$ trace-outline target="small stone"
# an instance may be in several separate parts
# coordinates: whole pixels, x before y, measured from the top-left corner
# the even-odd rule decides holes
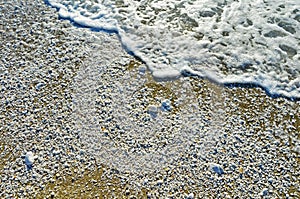
[[[269,178],[268,181],[271,185],[272,184],[274,180],[273,178]]]
[[[269,195],[268,194],[268,190],[269,189],[265,188],[261,191],[260,195],[263,196]]]
[[[211,163],[210,166],[211,171],[212,171],[220,175],[224,174],[224,173],[223,169],[221,165],[215,163]]]
[[[159,180],[155,183],[158,185],[162,185],[163,184],[163,180]]]
[[[146,179],[144,179],[143,183],[144,185],[148,184],[148,180],[149,181],[146,177]]]
[[[145,65],[141,65],[141,67],[140,65],[138,69],[140,74],[144,74],[145,73],[147,69]]]
[[[31,168],[33,164],[36,157],[35,158],[34,154],[30,151],[26,153],[25,158],[25,163],[29,169],[30,168]]]
[[[171,109],[171,104],[170,100],[167,99],[163,101],[162,102],[161,106],[162,110],[166,111],[170,111]]]
[[[84,155],[85,152],[82,148],[79,153],[81,154],[79,155]]]
[[[187,195],[186,199],[194,199],[194,195],[195,194],[191,193]]]
[[[71,167],[70,166],[67,162],[65,164],[64,162],[64,167],[67,168]]]
[[[55,197],[55,193],[53,192],[51,192],[50,197],[53,198]]]
[[[38,91],[42,89],[45,85],[44,83],[38,83],[36,86],[36,90]]]
[[[149,105],[148,108],[148,113],[153,117],[155,117],[157,115],[158,111],[157,107],[154,105]]]
[[[60,154],[60,150],[53,150],[53,155],[55,156]]]
[[[57,169],[59,168],[59,164],[54,164],[54,168]]]
[[[33,174],[32,175],[33,178],[37,178],[37,174],[35,173]]]

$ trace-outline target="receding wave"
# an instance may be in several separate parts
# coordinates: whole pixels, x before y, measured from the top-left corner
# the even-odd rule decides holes
[[[237,1],[231,0],[227,1],[219,0],[148,0],[141,1],[133,0],[95,0],[91,1],[85,0],[48,0],[50,4],[59,9],[59,15],[76,23],[87,27],[111,30],[118,33],[124,46],[145,62],[154,75],[161,78],[180,75],[184,70],[199,76],[205,77],[222,84],[231,83],[252,83],[263,87],[271,94],[300,98],[300,58],[299,54],[300,46],[300,7],[296,0],[285,2],[274,0]]]

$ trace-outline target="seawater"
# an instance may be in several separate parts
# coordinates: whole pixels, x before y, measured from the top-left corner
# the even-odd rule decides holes
[[[233,84],[237,83],[258,85],[266,89],[270,94],[284,96],[290,98],[300,98],[300,5],[299,0],[282,1],[278,0],[255,0],[251,1],[243,0],[48,0],[49,4],[58,9],[60,17],[67,19],[85,27],[116,32],[126,50],[143,60],[156,78],[174,78],[187,73],[209,79],[221,84]]]

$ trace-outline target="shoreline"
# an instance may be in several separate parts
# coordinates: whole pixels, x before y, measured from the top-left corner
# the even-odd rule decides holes
[[[137,33],[133,43],[138,43],[139,33],[134,31],[128,35],[126,29],[130,29],[130,24],[119,22],[103,22],[104,20],[95,20],[82,13],[87,12],[94,12],[91,9],[80,4],[73,7],[64,2],[52,4],[54,8],[63,12],[58,12],[59,19],[68,20],[76,27],[81,28],[87,28],[92,31],[96,32],[115,33],[122,44],[122,46],[128,53],[136,58],[138,57],[145,62],[154,77],[158,80],[173,80],[182,76],[187,75],[196,76],[200,78],[207,79],[212,82],[224,86],[259,87],[264,89],[266,93],[272,97],[283,97],[295,101],[299,101],[299,89],[297,89],[297,70],[292,70],[297,68],[297,49],[285,44],[281,44],[276,47],[272,45],[273,41],[281,42],[278,37],[286,36],[288,43],[294,41],[294,44],[297,39],[290,35],[282,32],[273,30],[268,34],[257,34],[259,32],[267,30],[263,28],[250,25],[256,30],[255,36],[249,34],[250,38],[246,39],[243,43],[252,42],[253,37],[258,37],[265,42],[259,43],[255,48],[256,41],[247,47],[253,48],[252,50],[239,48],[240,52],[237,54],[243,54],[244,58],[240,57],[230,53],[229,47],[236,44],[229,39],[236,36],[242,38],[242,35],[238,35],[238,31],[230,31],[225,34],[216,36],[223,42],[221,46],[225,46],[216,51],[212,54],[213,49],[218,49],[218,42],[213,45],[209,49],[202,51],[207,44],[202,43],[203,36],[209,44],[207,36],[211,31],[207,30],[201,37],[185,46],[187,52],[184,49],[173,51],[171,49],[170,53],[162,53],[166,55],[157,55],[149,49],[149,53],[145,53],[140,47],[131,47],[130,42],[125,38],[130,37]],[[165,39],[159,39],[153,43],[151,38],[147,43],[150,45],[162,44],[152,49],[161,48],[168,51],[168,46],[172,46],[172,42],[163,44],[160,42],[171,39],[163,33],[159,33],[162,38],[163,34]],[[272,24],[277,25],[289,33],[293,34],[298,31],[291,26],[297,26],[290,15],[291,22],[288,28],[282,27],[282,23],[277,24],[273,21]],[[174,67],[169,67],[168,63],[173,55],[181,52],[185,52],[175,59],[174,63],[169,63]],[[189,54],[192,50],[196,50],[190,58],[186,57],[185,62],[179,58]],[[144,28],[147,18],[145,18],[142,23],[138,25],[140,30]],[[270,44],[265,44],[270,48],[261,48],[263,43],[270,41]],[[110,6],[104,6],[103,9],[110,13]],[[243,35],[247,35],[248,29],[241,28],[240,31],[245,31]],[[266,57],[261,55],[270,50],[272,48],[271,52],[267,53]],[[162,60],[166,58],[167,60],[163,62],[154,59],[158,58]],[[220,30],[216,24],[215,29],[222,32],[222,27]],[[122,26],[126,24],[129,26],[123,30]],[[277,21],[286,20],[288,19],[280,19],[281,13]],[[259,54],[253,53],[258,50],[262,50]],[[168,24],[168,22],[163,21],[161,25]],[[194,38],[193,34],[188,36],[190,39]],[[297,9],[293,11],[293,15],[296,15]],[[120,3],[116,10],[124,4]],[[103,19],[110,18],[106,14]],[[118,21],[116,16],[112,21]],[[147,33],[142,38],[147,39]],[[254,11],[255,12],[261,9],[255,8]],[[294,66],[290,70],[288,65]],[[198,17],[199,23],[203,20]],[[120,16],[125,11],[120,11]],[[199,46],[195,49],[196,42]],[[112,14],[119,11],[111,11]],[[176,36],[170,40],[176,40]],[[142,42],[137,46],[143,46]],[[255,59],[249,58],[255,55]],[[263,57],[267,58],[264,60],[260,59]],[[92,5],[97,7],[97,5],[92,3]],[[232,26],[239,25],[233,23]],[[214,39],[210,39],[212,44]],[[282,66],[283,62],[287,65]],[[173,44],[178,43],[182,43],[178,41]],[[292,5],[286,4],[287,7]],[[272,22],[268,21],[267,25]],[[188,34],[189,30],[184,33]],[[271,41],[268,37],[273,38]],[[185,40],[190,41],[187,37]],[[149,5],[149,9],[153,8]],[[243,14],[239,17],[243,18]],[[189,27],[193,29],[197,27]],[[231,37],[227,37],[230,33]],[[264,11],[269,11],[269,8]],[[120,24],[115,26],[115,23]],[[137,28],[132,27],[132,30]],[[202,57],[207,55],[207,58]],[[130,7],[134,5],[129,4]],[[140,14],[138,9],[136,11]],[[297,20],[296,16],[293,18]],[[71,9],[65,7],[71,7]],[[124,35],[125,39],[122,39]],[[281,12],[285,13],[280,9]],[[220,52],[224,53],[218,54]]]
[[[39,5],[29,1],[27,6],[19,7],[13,15],[13,8],[7,5],[2,9],[6,15],[1,24],[1,44],[6,48],[1,50],[2,54],[0,80],[2,84],[1,109],[0,157],[4,160],[0,166],[1,183],[0,188],[0,197],[6,198],[47,197],[96,197],[121,197],[152,198],[163,197],[209,198],[230,198],[235,196],[272,198],[279,197],[300,198],[300,186],[297,180],[300,174],[300,117],[300,102],[279,98],[271,98],[260,88],[233,88],[221,87],[208,81],[186,76],[170,82],[156,82],[144,65],[126,53],[117,41],[117,36],[100,33],[90,33],[86,30],[77,31],[69,22],[58,20],[56,12],[39,0]],[[94,144],[94,127],[102,136],[110,135],[108,147],[111,140],[121,149],[129,147],[158,158],[156,147],[161,150],[167,149],[164,156],[168,161],[162,164],[152,163],[152,168],[138,164],[126,168],[127,164],[139,157],[136,152],[130,152],[130,160],[119,154],[114,154],[109,147],[102,151],[101,145]],[[31,170],[27,168],[24,159],[27,151],[32,151],[36,157]],[[170,111],[160,109],[165,99],[170,99]],[[156,118],[149,114],[149,107],[155,107]],[[86,125],[96,118],[95,126],[90,127]],[[139,146],[146,146],[145,140],[149,141],[149,147],[144,148]],[[180,146],[177,150],[171,151],[174,146]],[[87,33],[96,37],[84,37]],[[87,133],[83,134],[83,127],[87,128]],[[141,173],[147,167],[149,172]],[[90,140],[82,139],[91,136]],[[21,0],[15,6],[21,5]]]

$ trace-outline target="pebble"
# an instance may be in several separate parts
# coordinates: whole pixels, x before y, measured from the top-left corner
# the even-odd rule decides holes
[[[218,164],[214,163],[210,163],[210,167],[211,171],[220,175],[224,174],[224,172],[222,166]]]
[[[150,179],[145,178],[143,181],[143,185],[144,185],[148,184],[149,180]]]
[[[26,153],[25,158],[25,163],[29,169],[30,168],[33,166],[34,161],[36,157],[34,156],[33,152],[30,151]]]
[[[36,86],[36,90],[38,90],[38,91],[42,89],[45,85],[44,83],[38,83]]]
[[[161,185],[162,185],[164,181],[162,180],[157,180],[156,183],[156,185],[160,186]]]
[[[269,191],[268,192],[268,188],[264,188],[261,192],[260,195],[263,196],[267,196]]]
[[[195,194],[191,193],[187,195],[186,198],[187,199],[194,199],[194,195]]]
[[[69,168],[71,166],[66,162],[65,161],[64,166],[65,168]]]
[[[268,181],[271,185],[274,181],[274,179],[273,178],[269,178]]]
[[[60,154],[60,150],[53,150],[53,155],[55,156]]]
[[[55,192],[51,192],[50,197],[50,198],[54,198],[55,196]]]
[[[145,65],[140,65],[138,69],[140,74],[144,75],[147,69]]]
[[[151,116],[155,117],[157,115],[158,111],[158,110],[157,106],[153,105],[149,105],[148,108],[148,112]]]
[[[162,110],[167,111],[171,111],[172,107],[171,109],[171,101],[167,99],[166,99],[162,101],[161,106]]]

